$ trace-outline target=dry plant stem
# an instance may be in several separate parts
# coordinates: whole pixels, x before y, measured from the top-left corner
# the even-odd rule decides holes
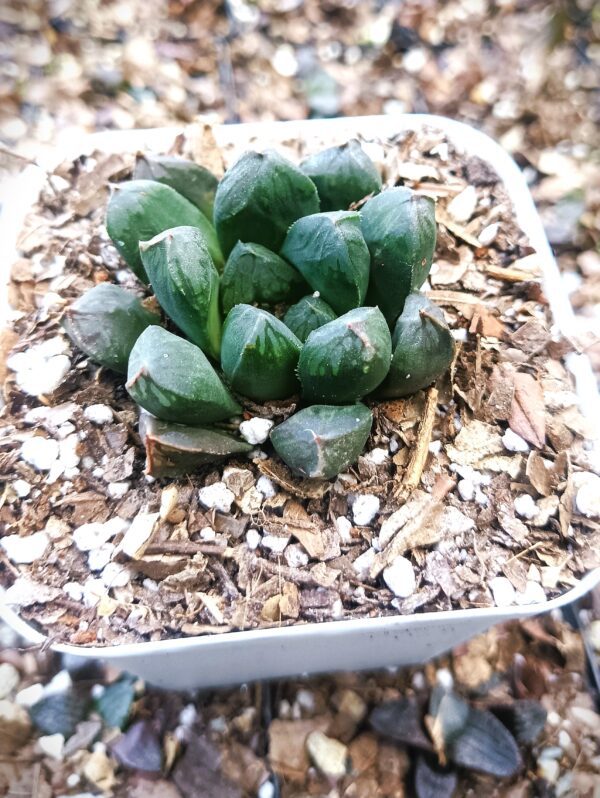
[[[438,397],[438,389],[433,385],[428,391],[422,420],[417,435],[417,440],[401,484],[393,496],[397,499],[404,501],[419,484],[425,466],[432,434]]]
[[[498,267],[492,264],[486,264],[485,269],[486,273],[497,279],[509,282],[536,282],[536,275],[519,269]]]

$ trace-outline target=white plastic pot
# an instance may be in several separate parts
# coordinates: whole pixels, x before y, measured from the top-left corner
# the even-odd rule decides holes
[[[558,608],[579,598],[600,582],[600,568],[584,577],[577,586],[545,604],[421,613],[412,615],[331,622],[228,633],[217,636],[188,637],[175,640],[120,645],[110,648],[52,644],[53,650],[84,658],[96,658],[135,674],[155,685],[173,689],[192,689],[307,673],[366,669],[422,663],[502,621],[530,616]],[[359,134],[366,138],[388,137],[425,126],[444,130],[457,149],[487,161],[500,176],[513,203],[519,223],[541,259],[545,289],[557,327],[567,337],[574,332],[574,317],[555,261],[523,175],[509,155],[488,136],[460,122],[429,115],[393,115],[311,121],[244,124],[214,128],[218,144],[239,150],[279,145],[298,140],[308,141],[316,136],[324,146],[341,143]],[[39,168],[30,167],[14,182],[4,187],[4,193],[12,199],[0,218],[0,240],[4,241],[0,268],[6,285],[9,267],[15,257],[14,244],[25,213],[36,199],[45,177]],[[177,131],[170,129],[95,134],[80,142],[75,155],[100,150],[107,152],[168,149]],[[574,375],[583,413],[593,418],[600,418],[600,400],[590,362],[584,355],[570,355],[566,363]],[[12,609],[0,602],[0,617],[31,643],[46,643],[46,638],[22,620]],[[57,153],[57,162],[74,153]],[[6,296],[0,298],[0,311],[6,307]]]

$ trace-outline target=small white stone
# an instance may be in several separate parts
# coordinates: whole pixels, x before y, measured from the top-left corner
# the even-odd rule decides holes
[[[365,454],[364,456],[367,461],[372,463],[375,465],[380,465],[384,463],[388,458],[388,453],[384,448],[377,447]]]
[[[267,534],[262,537],[261,541],[261,545],[276,554],[282,554],[289,543],[290,538],[274,535]]]
[[[509,451],[514,452],[528,452],[530,447],[526,441],[509,427],[508,427],[503,436],[502,437],[503,446]]]
[[[31,485],[27,481],[20,479],[16,479],[12,484],[13,489],[19,498],[25,498],[30,495],[31,489]]]
[[[354,523],[359,526],[368,526],[378,513],[380,508],[380,501],[377,496],[370,494],[357,495],[352,508]]]
[[[538,775],[551,784],[555,784],[560,774],[560,767],[559,763],[556,759],[545,757],[541,757],[538,760]]]
[[[85,524],[77,528],[73,533],[73,541],[79,550],[85,552],[99,547],[118,534],[125,531],[129,526],[128,522],[116,516],[104,523],[94,522]]]
[[[107,594],[107,590],[102,579],[88,578],[83,586],[83,600],[85,607],[90,608],[95,607],[99,602],[101,598]]]
[[[530,494],[521,494],[515,498],[514,503],[515,512],[521,517],[530,520],[534,518],[538,514],[539,510]]]
[[[84,409],[84,417],[88,420],[97,425],[103,425],[113,421],[113,411],[108,405],[102,404],[93,404]]]
[[[313,731],[307,736],[305,745],[311,759],[314,763],[318,770],[331,780],[340,780],[346,773],[347,769],[348,749],[344,744],[333,738],[327,737],[322,731]]]
[[[600,518],[600,477],[592,473],[584,472],[577,475],[577,481],[579,484],[575,499],[575,505],[578,512],[583,515],[589,518]]]
[[[23,460],[34,467],[36,470],[45,471],[49,471],[57,459],[59,454],[59,445],[57,441],[53,439],[37,436],[28,439],[22,444],[21,451],[21,456]]]
[[[15,563],[24,564],[29,564],[34,562],[42,557],[46,551],[50,543],[48,535],[44,532],[37,532],[27,536],[13,535],[7,536],[0,539],[0,545],[4,550],[11,561]]]
[[[416,579],[413,567],[410,560],[402,556],[397,556],[392,562],[383,572],[383,578],[386,584],[389,588],[397,597],[406,598],[414,593],[416,586]]]
[[[428,58],[426,51],[420,47],[415,47],[407,51],[402,60],[402,65],[406,71],[412,74],[420,73],[425,66]]]
[[[30,348],[25,352],[18,353],[10,357],[7,362],[8,367],[16,373],[16,381],[21,390],[33,396],[38,396],[54,392],[63,381],[71,366],[69,357],[61,353],[68,349],[68,343],[62,338],[56,337]]]
[[[352,528],[352,524],[348,518],[344,516],[341,516],[336,519],[335,525],[338,533],[342,542],[343,543],[348,544],[352,542],[352,536],[351,532]]]
[[[211,527],[208,526],[201,529],[199,534],[201,539],[206,542],[210,542],[215,540],[216,536],[215,530]]]
[[[115,562],[109,562],[104,568],[100,576],[101,580],[107,588],[125,587],[131,580],[131,571],[125,566]]]
[[[300,568],[306,566],[309,561],[309,556],[305,550],[298,544],[293,544],[287,546],[284,552],[284,558],[288,566],[294,568]]]
[[[242,436],[250,445],[258,445],[264,443],[267,439],[274,424],[272,420],[255,417],[252,419],[242,422],[239,429]]]
[[[44,686],[40,683],[36,683],[25,688],[16,694],[15,699],[16,703],[25,707],[30,707],[37,703],[44,696]]]
[[[439,440],[435,440],[430,443],[428,447],[429,452],[436,455],[440,453],[442,446],[442,442]]]
[[[506,607],[515,603],[516,597],[516,590],[510,581],[505,577],[500,576],[492,578],[489,582],[489,586],[493,596],[496,606],[501,607]]]
[[[200,489],[199,492],[199,499],[203,506],[209,509],[215,509],[223,513],[228,513],[235,498],[234,493],[225,486],[224,482],[218,482]]]
[[[261,535],[259,531],[254,528],[250,528],[246,534],[246,542],[248,546],[251,550],[255,550],[261,542]]]
[[[389,445],[389,450],[390,454],[393,454],[398,451],[399,447],[399,443],[397,438],[393,436],[390,440]]]
[[[257,798],[275,798],[276,792],[275,786],[272,781],[266,779],[260,786],[258,790]]]
[[[454,686],[454,679],[452,674],[450,670],[446,668],[441,668],[436,671],[436,681],[438,685],[447,691],[452,690]]]
[[[352,565],[355,572],[360,580],[364,581],[369,578],[370,571],[375,559],[376,553],[375,548],[369,547],[368,549],[353,561]]]
[[[477,201],[477,195],[474,186],[469,185],[462,191],[454,197],[447,207],[447,212],[454,221],[461,223],[466,223],[471,217],[476,209]]]
[[[6,698],[18,685],[20,681],[19,671],[10,663],[2,663],[0,666],[0,700]]]
[[[140,511],[135,517],[129,526],[118,547],[118,551],[122,552],[131,558],[135,559],[140,556],[153,534],[159,519],[159,513],[148,513],[144,511]]]
[[[59,442],[59,459],[64,469],[69,469],[74,468],[79,464],[80,458],[77,452],[77,447],[79,444],[79,440],[77,434],[71,434]]]
[[[544,589],[540,583],[532,580],[527,580],[525,591],[516,593],[516,603],[521,606],[533,604],[544,603],[547,599]]]
[[[73,582],[68,582],[63,585],[63,589],[67,596],[73,600],[79,602],[83,597],[83,587],[80,583],[72,581]]]
[[[495,222],[490,224],[483,228],[479,234],[478,239],[482,247],[486,247],[490,245],[496,239],[499,229],[499,222]]]
[[[276,495],[277,491],[272,481],[265,475],[261,475],[257,481],[256,486],[257,490],[262,494],[265,499],[271,498]]]
[[[64,693],[68,691],[72,688],[72,680],[69,673],[65,668],[56,674],[44,687],[44,696],[55,695]]]
[[[54,759],[58,760],[62,759],[65,740],[64,736],[59,733],[38,737],[37,744],[42,753]]]
[[[130,489],[130,482],[112,482],[107,484],[107,489],[108,495],[115,500],[123,498]]]
[[[473,500],[475,495],[475,486],[471,480],[466,479],[462,479],[458,481],[457,488],[459,494],[462,500],[467,502]]]
[[[88,565],[91,571],[101,571],[110,562],[115,550],[115,545],[109,542],[107,542],[98,547],[91,550],[88,555]]]

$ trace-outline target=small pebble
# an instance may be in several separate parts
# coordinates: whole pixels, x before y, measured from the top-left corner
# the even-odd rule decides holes
[[[37,744],[42,753],[56,760],[60,760],[62,759],[65,740],[64,736],[57,732],[56,734],[40,736],[37,741]]]
[[[209,509],[215,509],[223,513],[229,513],[235,497],[234,493],[225,486],[224,482],[218,482],[211,485],[204,487],[199,490],[199,499],[203,506]]]
[[[248,546],[251,550],[255,550],[261,542],[261,535],[259,531],[254,528],[250,528],[246,534],[246,542]]]
[[[503,436],[502,437],[503,446],[509,451],[514,452],[528,452],[530,447],[526,441],[509,427],[508,427]]]
[[[388,458],[388,453],[385,449],[381,448],[375,448],[364,455],[366,461],[373,463],[375,465],[380,465],[384,463]]]
[[[125,566],[115,562],[109,562],[103,569],[100,577],[102,581],[107,588],[124,587],[131,581],[131,571]]]
[[[516,590],[510,581],[505,577],[500,576],[492,578],[489,582],[489,586],[493,596],[496,606],[501,607],[506,607],[512,605],[516,599]]]
[[[275,786],[271,780],[265,780],[260,786],[257,794],[257,798],[275,798],[277,792]]]
[[[380,501],[377,496],[370,494],[358,495],[355,500],[352,508],[354,523],[359,526],[368,526],[378,513],[380,508]]]
[[[560,774],[560,766],[558,760],[542,757],[538,761],[538,775],[550,784],[555,784]]]
[[[592,473],[584,472],[577,475],[577,479],[578,487],[575,499],[575,506],[578,512],[588,518],[600,518],[600,477]]]
[[[0,666],[0,699],[5,699],[18,685],[20,681],[20,675],[18,670],[11,663],[2,663]]]
[[[85,552],[99,547],[108,542],[111,538],[124,531],[128,528],[129,523],[117,516],[115,516],[104,523],[94,522],[85,524],[77,528],[73,533],[73,541],[79,550]]]
[[[84,409],[84,417],[88,420],[97,425],[103,425],[113,421],[113,411],[108,405],[102,404],[93,404]]]
[[[363,553],[353,561],[352,566],[359,580],[363,581],[367,580],[376,555],[376,552],[374,548],[370,547]]]
[[[416,580],[414,570],[410,560],[402,556],[398,556],[393,561],[383,572],[383,578],[387,586],[397,597],[406,598],[414,593],[416,586]]]
[[[466,223],[470,219],[476,208],[477,202],[477,194],[474,186],[469,185],[451,200],[447,207],[447,212],[454,221],[461,223]]]
[[[344,777],[347,771],[348,749],[344,744],[335,739],[328,737],[321,731],[313,731],[307,736],[305,745],[311,759],[319,771],[327,777],[333,780],[338,780]]]
[[[103,596],[107,595],[107,590],[102,579],[98,578],[88,578],[83,586],[83,602],[85,607],[90,608],[95,607]]]
[[[240,424],[240,433],[247,442],[252,445],[258,445],[264,443],[267,439],[274,424],[272,420],[255,417]]]
[[[348,544],[352,542],[352,524],[348,518],[344,516],[341,516],[336,519],[335,525],[341,540],[343,544]]]
[[[277,491],[272,481],[266,476],[262,474],[257,481],[256,486],[257,490],[262,494],[265,499],[273,498],[276,495]]]
[[[390,439],[389,447],[389,451],[391,455],[398,451],[399,447],[399,443],[397,438],[394,437]]]
[[[36,683],[25,688],[17,693],[15,697],[16,703],[24,707],[30,707],[37,703],[44,696],[44,686],[40,683]]]
[[[199,534],[201,539],[206,542],[211,542],[215,540],[216,534],[215,530],[211,527],[208,526],[201,529]]]
[[[478,239],[482,247],[486,247],[490,245],[496,239],[499,229],[499,223],[495,222],[490,224],[483,228],[479,234]]]
[[[309,557],[306,551],[298,544],[293,544],[287,546],[284,552],[284,558],[288,566],[294,568],[300,568],[306,566],[309,561]]]
[[[33,346],[23,352],[13,354],[7,361],[7,367],[16,372],[16,383],[26,393],[33,396],[38,396],[53,393],[60,385],[72,366],[69,357],[63,353],[68,350],[68,344],[64,338],[55,337]]]
[[[441,668],[436,671],[436,683],[446,691],[452,690],[454,686],[454,679],[452,674],[450,670],[446,668]]]
[[[27,481],[20,479],[16,479],[12,484],[13,489],[19,498],[25,498],[30,495],[31,489],[31,485]]]
[[[538,514],[539,510],[530,494],[521,494],[515,498],[514,503],[515,512],[521,517],[530,520],[534,518]]]
[[[75,601],[81,601],[83,597],[83,587],[80,583],[72,581],[73,582],[68,582],[63,585],[63,590],[67,595],[70,598]]]
[[[261,545],[276,554],[282,554],[289,542],[290,538],[276,535],[267,534],[262,537],[261,541]]]
[[[88,555],[88,565],[91,571],[100,571],[106,567],[110,561],[115,551],[115,545],[109,542],[108,542],[91,550]]]
[[[61,694],[69,691],[72,687],[72,681],[70,673],[65,668],[56,674],[44,687],[44,696]]]
[[[124,497],[130,488],[130,482],[112,482],[107,484],[107,491],[110,497],[116,500]]]
[[[22,444],[21,451],[21,456],[23,460],[34,467],[36,470],[45,471],[49,471],[59,456],[59,445],[56,440],[37,436],[28,439]]]
[[[11,561],[20,564],[30,564],[41,558],[48,548],[50,541],[48,535],[44,532],[37,532],[26,536],[14,535],[10,535],[0,539],[0,545],[4,550]]]
[[[428,447],[429,452],[436,455],[440,453],[441,451],[442,446],[442,442],[439,440],[435,440],[430,443]]]
[[[475,486],[471,480],[466,479],[462,479],[458,481],[457,488],[459,494],[462,500],[468,502],[473,500],[475,496]]]

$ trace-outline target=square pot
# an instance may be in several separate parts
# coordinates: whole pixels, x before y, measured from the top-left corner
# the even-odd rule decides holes
[[[216,635],[120,645],[110,648],[52,644],[53,650],[84,658],[96,658],[137,675],[154,685],[174,689],[190,689],[317,672],[366,669],[422,663],[499,622],[549,611],[579,598],[600,581],[600,568],[582,578],[574,588],[545,604],[446,611],[253,630]],[[238,154],[254,145],[284,147],[286,142],[317,137],[324,147],[342,143],[352,137],[388,137],[425,127],[442,130],[458,150],[486,161],[497,172],[514,207],[518,223],[538,255],[543,268],[544,289],[557,327],[567,338],[573,331],[574,318],[560,275],[525,180],[512,158],[488,136],[462,123],[431,115],[401,115],[222,126],[213,129],[218,145]],[[29,167],[8,189],[18,200],[12,204],[10,218],[3,213],[0,226],[5,245],[1,267],[6,275],[14,257],[13,246],[24,214],[37,197],[45,176],[36,167]],[[106,152],[162,151],[169,147],[176,130],[166,129],[96,134],[88,137],[78,148],[78,154],[100,150]],[[590,363],[584,355],[569,355],[565,362],[574,375],[583,413],[595,419],[600,412],[600,401]],[[33,644],[47,639],[20,618],[11,608],[0,602],[0,617]],[[0,308],[6,307],[6,295],[2,292]],[[56,157],[59,163],[66,153]]]

